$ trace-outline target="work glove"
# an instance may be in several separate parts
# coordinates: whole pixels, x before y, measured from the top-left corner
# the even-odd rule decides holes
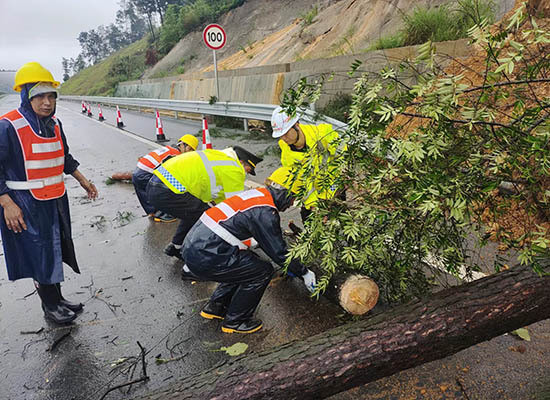
[[[309,292],[312,293],[315,291],[316,283],[316,277],[314,272],[308,269],[307,271],[302,277],[304,284]]]
[[[288,276],[293,278],[296,277],[300,277],[309,271],[296,259],[293,259],[290,263],[288,267],[286,272]]]

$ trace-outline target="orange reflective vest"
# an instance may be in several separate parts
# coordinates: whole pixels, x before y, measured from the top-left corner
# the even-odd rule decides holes
[[[159,149],[155,150],[140,158],[137,164],[137,167],[143,170],[148,172],[153,173],[154,169],[156,168],[169,157],[181,154],[179,150],[169,146],[166,146]]]
[[[18,137],[24,159],[24,164],[27,181],[6,181],[7,187],[13,190],[29,190],[34,198],[38,200],[48,200],[58,198],[64,195],[65,191],[65,186],[63,181],[64,159],[64,149],[60,129],[55,117],[52,117],[56,124],[54,130],[55,136],[50,138],[39,136],[32,128],[24,116],[18,110],[14,110],[0,117],[0,119],[7,119],[14,128]]]
[[[207,227],[222,239],[231,245],[235,246],[243,250],[258,243],[252,238],[245,239],[243,240],[239,239],[222,226],[221,227],[220,222],[225,221],[237,214],[255,207],[266,206],[276,209],[273,199],[269,191],[265,188],[257,188],[240,193],[229,198],[215,206],[205,211],[199,220]]]

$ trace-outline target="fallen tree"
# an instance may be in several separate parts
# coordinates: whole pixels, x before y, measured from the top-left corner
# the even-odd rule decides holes
[[[530,267],[519,267],[439,292],[426,299],[409,303],[362,321],[347,324],[302,341],[297,341],[257,354],[251,354],[182,380],[165,388],[146,395],[140,399],[285,399],[320,399],[413,367],[454,354],[468,347],[541,320],[550,318],[550,275],[538,276]],[[548,265],[543,271],[550,273]]]

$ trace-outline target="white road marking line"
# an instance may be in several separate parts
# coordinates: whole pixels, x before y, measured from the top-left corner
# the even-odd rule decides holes
[[[111,129],[115,131],[128,137],[149,145],[158,149],[164,147],[164,146],[135,134],[118,128],[108,123],[97,120],[90,118],[89,120]],[[246,180],[244,185],[250,188],[254,188],[263,187],[263,185],[259,183],[250,180]],[[70,112],[80,115],[81,113],[78,112],[58,104],[58,107]]]

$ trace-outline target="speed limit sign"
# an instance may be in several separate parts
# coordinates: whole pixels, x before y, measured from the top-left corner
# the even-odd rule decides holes
[[[222,27],[216,24],[211,24],[206,26],[203,32],[203,39],[206,45],[213,50],[219,50],[225,46],[226,40],[226,34]]]

